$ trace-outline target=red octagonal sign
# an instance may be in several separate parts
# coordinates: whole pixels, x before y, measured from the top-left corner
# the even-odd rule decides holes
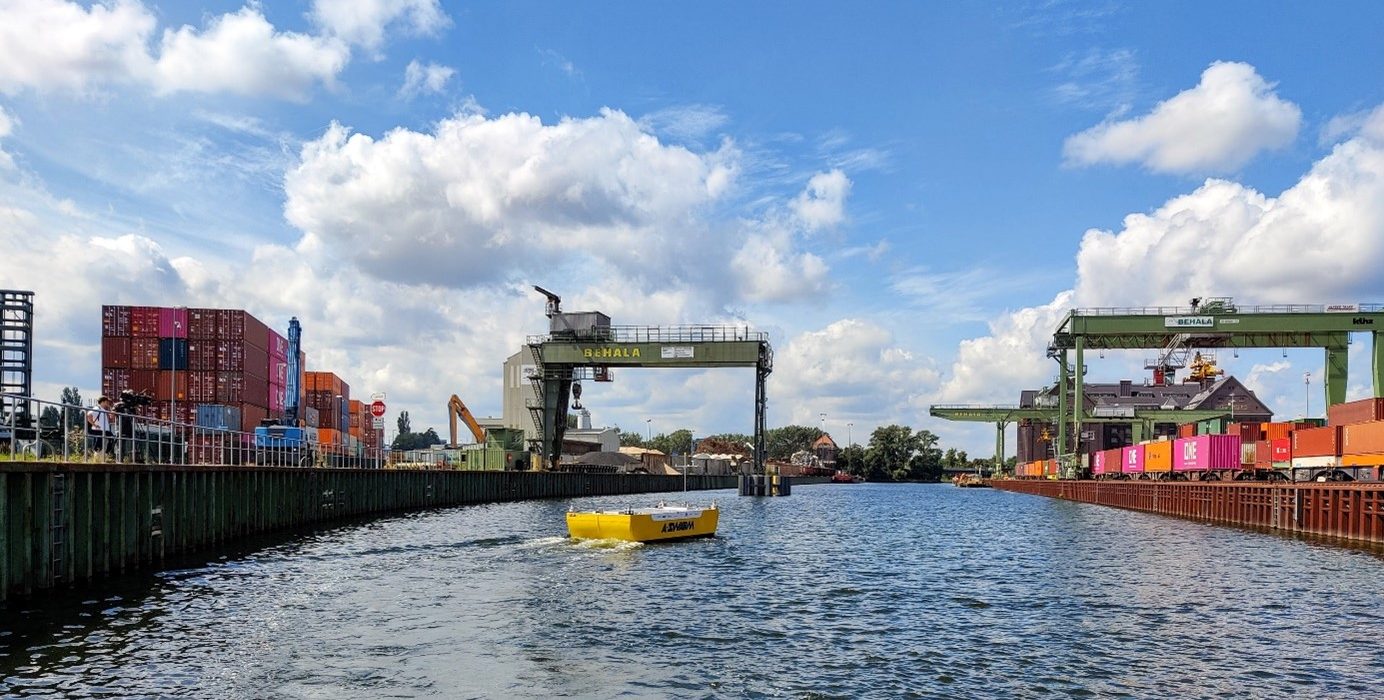
[[[375,417],[383,417],[386,412],[386,404],[381,401],[376,401],[370,404],[370,412]]]

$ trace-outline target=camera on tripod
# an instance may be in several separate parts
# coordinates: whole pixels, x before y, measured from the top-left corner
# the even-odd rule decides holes
[[[124,390],[120,393],[118,402],[114,406],[116,413],[128,413],[139,408],[151,405],[154,399],[146,392],[135,392],[131,390]]]

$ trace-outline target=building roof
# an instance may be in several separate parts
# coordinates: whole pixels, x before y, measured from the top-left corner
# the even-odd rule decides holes
[[[647,448],[631,446],[622,446],[618,449],[620,453],[638,458],[646,454],[658,456],[667,456],[661,451]]]
[[[837,448],[837,445],[828,433],[823,435],[813,442],[812,446],[814,449],[820,447],[826,447]]]
[[[1272,412],[1254,393],[1233,376],[1226,376],[1206,385],[1196,383],[1161,385],[1137,383],[1128,380],[1115,383],[1083,383],[1084,408],[1088,413],[1098,408],[1142,408],[1231,410],[1233,404],[1234,413],[1248,419],[1261,418],[1266,420],[1272,417]],[[1028,407],[1057,404],[1056,386],[1051,386],[1038,390],[1021,391],[1020,407]]]

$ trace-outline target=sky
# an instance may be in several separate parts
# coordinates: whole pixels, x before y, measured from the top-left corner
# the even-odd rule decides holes
[[[302,319],[309,369],[335,371],[359,394],[387,393],[391,416],[408,409],[416,426],[445,427],[446,397],[457,392],[478,415],[500,415],[501,362],[547,323],[534,283],[562,294],[565,310],[604,310],[620,325],[739,324],[770,332],[776,356],[769,391],[769,425],[807,424],[862,444],[875,427],[896,423],[927,429],[976,456],[993,452],[993,427],[932,420],[927,407],[941,403],[1015,404],[1020,390],[1052,382],[1057,368],[1042,350],[1069,308],[1184,304],[1194,296],[1233,296],[1240,305],[1384,302],[1384,56],[1378,3],[926,3],[604,3],[339,0],[185,3],[0,0],[0,287],[36,291],[36,391],[45,399],[74,384],[89,398],[99,391],[101,304],[242,307],[282,331],[292,315]],[[641,431],[748,432],[752,426],[753,370],[616,370],[614,383],[584,387],[594,423]],[[1282,416],[1322,413],[1320,351],[1253,351],[1217,358]],[[1110,353],[1092,360],[1088,381],[1144,380],[1143,353]],[[1352,338],[1350,396],[1369,395],[1370,338]]]

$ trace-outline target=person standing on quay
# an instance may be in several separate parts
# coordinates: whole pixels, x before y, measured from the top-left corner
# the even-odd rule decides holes
[[[97,406],[87,411],[86,416],[86,428],[88,439],[88,454],[109,454],[113,446],[111,442],[113,435],[111,420],[112,400],[105,396],[101,396],[97,402]]]

